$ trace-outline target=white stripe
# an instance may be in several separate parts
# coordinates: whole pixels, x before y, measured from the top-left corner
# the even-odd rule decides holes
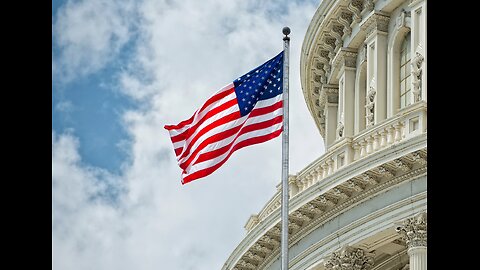
[[[178,143],[183,142],[185,143],[181,146],[186,145],[188,145],[198,132],[206,126],[207,126],[213,122],[235,111],[238,111],[238,106],[233,106],[228,109],[212,117],[201,124],[192,135],[188,138],[186,142],[184,142],[186,140],[179,141],[175,143]],[[266,100],[261,100],[257,102],[254,108],[255,109],[267,107],[272,105],[276,103],[281,100],[282,100],[283,94],[281,94]],[[185,150],[188,147],[184,147]]]
[[[273,125],[264,129],[258,130],[243,134],[237,138],[230,148],[230,150],[219,156],[215,158],[202,162],[195,164],[190,168],[187,168],[187,173],[182,173],[182,179],[196,172],[207,168],[212,167],[224,160],[229,154],[234,146],[243,141],[250,138],[257,137],[269,134],[279,130],[282,128],[283,123],[279,123],[274,125]]]
[[[233,93],[232,93],[215,102],[214,102],[208,106],[200,113],[198,112],[208,100],[217,95],[234,87],[233,83],[230,83],[215,93],[204,102],[197,111],[195,111],[194,115],[195,115],[193,120],[192,123],[181,128],[177,129],[170,130],[171,137],[175,136],[182,133],[186,130],[193,126],[201,120],[205,115],[207,113],[211,110],[221,105],[226,102],[236,98],[236,94],[234,90]]]
[[[233,134],[229,137],[227,137],[222,140],[209,144],[200,150],[187,168],[187,170],[193,165],[202,153],[206,153],[225,146],[232,142],[235,137],[246,127],[254,124],[267,121],[272,119],[283,114],[283,108],[281,107],[270,113],[265,114],[254,117],[248,118],[243,125],[243,126],[237,133]],[[199,139],[191,149],[196,149],[200,143],[219,132],[207,132],[206,134],[202,135]],[[180,165],[188,159],[192,155],[194,151],[191,151],[189,155],[185,158],[181,159],[178,163]],[[223,125],[218,127],[219,130],[226,130],[234,127],[234,126],[226,128],[225,129],[225,125]],[[235,123],[238,125],[242,125],[242,123]],[[251,133],[253,131],[246,133],[245,134]]]

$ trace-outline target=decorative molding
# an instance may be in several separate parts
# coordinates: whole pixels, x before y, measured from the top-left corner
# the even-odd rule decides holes
[[[334,52],[336,53],[343,45],[343,36],[344,34],[342,25],[338,23],[332,22],[331,25],[330,35],[335,38],[335,47]]]
[[[417,102],[421,100],[421,92],[422,72],[422,64],[424,60],[424,57],[417,51],[415,56],[412,60],[412,69],[413,81],[412,79],[413,86],[414,102]]]
[[[380,180],[376,177],[365,172],[357,177],[359,179],[367,184],[374,185],[380,182]]]
[[[370,12],[374,10],[375,6],[375,3],[374,5],[373,0],[365,0],[364,3],[364,11],[366,12]]]
[[[346,246],[339,251],[334,252],[329,256],[325,259],[324,265],[327,270],[368,270],[372,268],[374,264],[374,253],[369,253],[363,249],[359,248],[355,248],[350,246]]]
[[[367,39],[374,31],[377,31],[385,33],[389,32],[388,31],[388,26],[390,18],[389,16],[382,14],[384,13],[375,12],[362,24],[361,28],[365,30]]]
[[[362,19],[361,13],[363,9],[363,1],[361,0],[350,0],[350,2],[348,5],[347,9],[352,12],[353,16],[353,22],[360,23]]]
[[[258,224],[259,220],[259,218],[257,214],[252,214],[254,215],[251,215],[244,227],[247,231],[247,232],[251,230],[252,228]]]
[[[407,171],[411,169],[412,166],[401,159],[395,159],[393,162],[395,166],[399,169],[403,171]]]
[[[406,219],[402,222],[397,223],[396,233],[399,233],[406,242],[408,248],[419,247],[427,247],[427,212],[423,212],[418,214],[413,217]]]
[[[374,86],[375,86],[375,78],[373,77],[370,83],[370,86],[366,96],[366,106],[365,104],[366,112],[365,116],[366,118],[366,126],[369,127],[374,125],[375,117],[375,100],[376,90]]]
[[[325,95],[326,101],[326,102],[331,103],[338,103],[339,96],[338,85],[330,84],[324,84],[323,86],[322,84],[321,94],[319,95]]]
[[[386,177],[391,177],[395,175],[392,171],[385,166],[383,165],[376,167],[376,172],[378,172],[381,176]]]
[[[367,61],[367,48],[366,50],[367,45],[365,44],[364,44],[360,46],[358,54],[360,55],[359,59],[359,63],[360,65]]]
[[[343,27],[343,34],[342,38],[344,38],[350,35],[351,35],[352,31],[351,25],[353,21],[353,13],[345,9],[341,11],[339,16],[337,20]]]
[[[342,67],[355,68],[356,68],[357,53],[355,50],[348,48],[341,48],[338,52],[333,61],[332,65],[334,66],[336,71],[339,71]]]
[[[333,37],[329,35],[324,38],[324,48],[328,51],[329,63],[332,61],[335,56],[336,42],[336,38]]]
[[[410,16],[411,12],[409,11],[403,11],[396,19],[396,26],[397,30],[401,30],[403,28],[410,30],[410,22],[411,18]]]
[[[427,160],[425,156],[423,155],[421,151],[418,151],[411,153],[412,159],[413,157],[414,162],[418,163],[423,166],[427,164]]]

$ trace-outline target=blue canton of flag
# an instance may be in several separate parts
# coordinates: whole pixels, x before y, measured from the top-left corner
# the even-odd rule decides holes
[[[265,100],[281,94],[283,90],[283,51],[262,65],[242,76],[238,78],[233,82],[234,84],[241,116],[243,116],[248,114],[254,108],[256,103],[260,100]]]

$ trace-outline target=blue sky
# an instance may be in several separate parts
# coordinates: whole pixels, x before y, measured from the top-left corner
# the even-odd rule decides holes
[[[306,29],[320,1],[260,1],[188,0],[178,1],[156,0],[77,0],[79,1],[52,1],[52,257],[53,269],[220,269],[230,254],[245,236],[244,225],[251,214],[258,213],[275,192],[281,176],[281,138],[237,151],[220,169],[208,177],[182,186],[180,182],[180,170],[177,166],[168,134],[162,127],[166,124],[174,124],[189,117],[204,100],[217,90],[280,52],[283,47],[281,29],[287,24],[292,30],[290,69],[290,174],[298,172],[324,152],[323,142],[308,111],[301,91],[299,71],[300,51]]]

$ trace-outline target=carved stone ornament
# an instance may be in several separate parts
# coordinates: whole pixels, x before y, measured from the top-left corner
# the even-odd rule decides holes
[[[405,219],[403,222],[397,223],[396,231],[401,235],[404,241],[406,241],[408,248],[418,247],[422,246],[423,247],[427,247],[427,212],[422,212],[424,213],[420,213],[413,217]]]
[[[374,86],[375,84],[375,78],[372,78],[370,85],[369,91],[367,92],[366,99],[366,106],[365,104],[366,112],[366,116],[365,114],[367,126],[372,126],[374,123],[374,118],[375,112],[374,114],[375,106],[375,100],[376,90]]]
[[[353,15],[353,18],[354,22],[358,23],[360,22],[362,18],[361,13],[363,9],[363,0],[350,0],[350,2],[347,8],[348,8],[348,10],[352,11]]]
[[[374,10],[375,4],[374,5],[373,0],[365,0],[364,3],[364,10],[368,12],[370,12],[370,11]]]
[[[367,37],[368,37],[376,30],[384,33],[388,32],[388,24],[390,19],[391,18],[387,16],[376,12],[370,16],[365,22],[362,26],[363,29],[366,29]]]
[[[368,270],[372,268],[374,264],[374,253],[369,253],[364,250],[359,248],[355,248],[347,246],[337,252],[333,252],[325,261],[324,265],[326,269],[331,270]]]
[[[339,70],[343,67],[356,68],[357,52],[354,51],[350,49],[345,48],[341,48],[337,54],[334,60],[333,66],[337,69]]]
[[[402,28],[406,28],[410,29],[409,24],[410,16],[410,12],[404,11],[396,18],[396,26],[397,30],[400,30]]]
[[[337,138],[341,138],[343,137],[344,127],[343,120],[344,122],[344,116],[343,111],[340,118],[340,120],[337,125],[337,131],[336,129],[337,137]]]
[[[367,61],[367,51],[366,46],[368,45],[364,44],[362,45],[364,46],[360,46],[359,51],[360,58],[359,59],[360,64],[362,64],[362,63]]]
[[[342,138],[343,136],[344,126],[342,122],[339,122],[337,126],[337,130],[338,138]]]
[[[351,35],[352,31],[351,25],[353,20],[353,13],[349,11],[345,10],[343,10],[338,18],[338,22],[343,26],[343,34],[342,38],[344,38],[349,35]]]
[[[421,92],[422,72],[422,64],[424,60],[424,57],[417,51],[415,56],[412,60],[412,69],[413,81],[412,79],[413,87],[414,101],[417,102],[421,100]]]
[[[329,103],[338,103],[338,94],[339,96],[338,89],[338,85],[324,84],[322,87],[322,91],[320,92],[324,92],[326,96],[327,99],[325,100]]]

